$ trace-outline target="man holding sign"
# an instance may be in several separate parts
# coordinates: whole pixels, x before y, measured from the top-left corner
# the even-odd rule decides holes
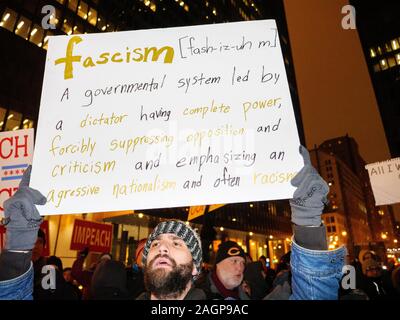
[[[321,224],[321,216],[328,191],[328,187],[326,183],[312,166],[306,149],[301,146],[300,151],[304,160],[304,167],[290,183],[297,187],[293,198],[290,202],[292,210],[292,220],[294,224],[294,235],[291,260],[292,270],[292,294],[289,299],[337,299],[345,253],[345,247],[332,251],[326,251],[325,227]],[[28,187],[30,170],[28,170],[23,179],[18,193],[6,203],[5,208],[7,235],[6,250],[0,255],[0,299],[32,299],[33,273],[31,261],[31,251],[36,239],[38,226],[42,220],[35,206],[44,204],[46,199],[39,192]],[[192,242],[182,241],[182,254],[187,251],[187,258],[191,257],[191,275],[197,276],[200,268],[200,263],[192,249],[199,247],[199,243],[192,247]],[[155,237],[150,237],[146,245],[147,251],[143,254],[146,258],[154,240],[160,241],[165,236],[176,236],[175,229],[160,225],[154,231]],[[166,292],[164,288],[158,288],[166,297],[185,299],[183,292],[190,293],[192,278],[185,278],[188,283],[182,283],[178,288],[180,292]],[[174,259],[173,250],[169,250],[169,245],[162,245],[167,260]],[[170,276],[171,271],[160,274],[161,278]],[[182,239],[186,239],[186,232],[177,234]],[[151,257],[157,257],[156,250],[151,253]],[[144,267],[149,267],[147,262]]]

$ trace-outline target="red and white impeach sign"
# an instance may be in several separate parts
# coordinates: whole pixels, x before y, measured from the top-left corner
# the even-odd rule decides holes
[[[89,247],[89,250],[93,252],[111,252],[112,237],[113,227],[109,224],[98,223],[81,220],[74,220],[74,226],[71,241],[70,250],[82,250],[86,247]]]
[[[45,234],[46,238],[46,243],[43,251],[42,256],[49,256],[50,254],[50,249],[49,224],[47,220],[44,220],[41,225],[40,228]],[[6,231],[4,227],[2,226],[0,226],[0,251],[4,248],[5,242],[5,237]]]
[[[26,130],[9,131],[0,133],[0,217],[3,217],[3,202],[12,196],[17,190],[24,171],[32,162],[34,146],[34,129],[24,129]]]

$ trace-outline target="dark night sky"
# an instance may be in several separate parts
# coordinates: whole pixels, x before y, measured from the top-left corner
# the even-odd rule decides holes
[[[341,22],[344,16],[341,12],[343,6],[348,4],[348,0],[331,0],[327,1],[315,0],[285,0],[285,7],[294,62],[306,140],[308,149],[328,139],[348,134],[356,139],[359,145],[361,155],[367,163],[385,160],[390,158],[389,151],[373,88],[369,75],[357,30],[343,30]]]

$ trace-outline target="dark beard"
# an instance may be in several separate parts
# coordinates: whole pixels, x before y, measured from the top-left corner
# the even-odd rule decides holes
[[[149,263],[144,272],[144,282],[146,289],[154,295],[158,299],[162,298],[173,299],[181,295],[187,287],[187,285],[192,278],[193,262],[189,262],[188,264],[177,265],[173,259],[165,255],[157,255]],[[171,262],[172,270],[170,271],[160,268],[155,270],[152,268],[155,260],[160,257],[167,258]]]

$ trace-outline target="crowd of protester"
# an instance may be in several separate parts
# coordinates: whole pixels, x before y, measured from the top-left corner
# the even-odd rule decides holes
[[[373,251],[365,251],[353,263],[355,274],[355,287],[345,289],[341,286],[346,255],[346,248],[342,247],[335,250],[327,250],[326,229],[322,222],[321,216],[329,189],[326,183],[312,166],[307,149],[300,147],[305,165],[291,182],[296,189],[290,203],[292,213],[293,231],[291,251],[281,258],[275,270],[267,266],[267,259],[263,257],[251,257],[234,241],[225,241],[220,244],[211,267],[205,268],[203,244],[198,233],[182,220],[167,220],[158,224],[147,238],[138,242],[134,262],[128,266],[117,260],[109,253],[100,254],[95,262],[87,265],[89,249],[81,251],[71,268],[64,268],[61,259],[55,256],[43,257],[42,253],[46,241],[45,236],[39,229],[42,219],[36,207],[45,203],[46,199],[40,192],[29,187],[30,169],[25,172],[19,188],[15,195],[4,203],[5,212],[6,244],[0,255],[0,299],[71,300],[112,300],[116,299],[161,300],[288,300],[313,300],[358,299],[373,300],[399,297],[399,267],[391,266],[389,270],[383,270],[382,263]],[[46,266],[51,266],[53,279],[49,277]],[[254,263],[251,258],[258,258]]]

